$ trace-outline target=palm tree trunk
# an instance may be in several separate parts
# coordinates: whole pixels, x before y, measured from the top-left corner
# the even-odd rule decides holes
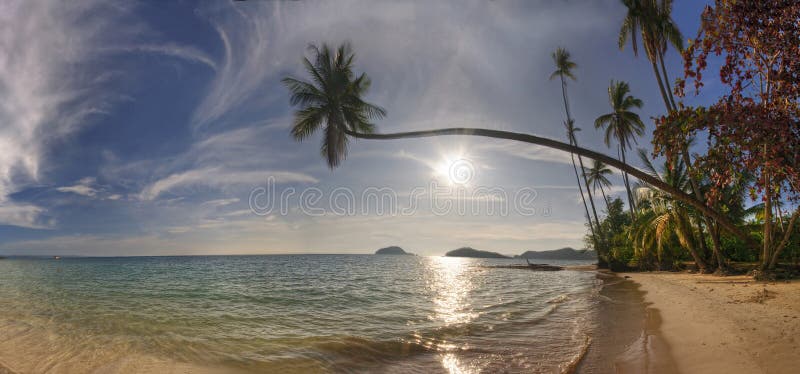
[[[604,190],[602,186],[602,184],[600,187],[601,193],[606,204],[607,210],[608,212],[609,206],[609,201],[605,193],[604,194]]]
[[[657,80],[657,81],[661,95],[667,109],[667,113],[671,112],[673,109],[670,102],[664,87],[664,83],[658,69],[656,62],[653,60],[651,60],[651,65]]]
[[[721,250],[720,235],[720,231],[718,226],[713,224],[709,219],[704,216],[705,221],[709,224],[713,225],[708,228],[712,240],[714,251],[715,256],[717,260],[717,272],[720,274],[725,274],[727,271],[727,267],[724,256]]]
[[[707,263],[703,258],[697,251],[695,245],[691,241],[695,240],[691,228],[691,223],[687,220],[678,220],[676,227],[677,230],[681,231],[681,235],[686,239],[686,246],[698,267],[701,273],[708,273],[708,267]],[[681,209],[682,216],[688,216],[682,208]]]
[[[671,90],[665,65],[662,51],[657,48],[655,58],[661,66],[661,73],[657,68],[655,60],[651,60],[651,64],[659,85],[659,88],[667,109],[667,113],[677,109]],[[691,159],[689,158],[688,143],[682,148],[681,157],[686,167],[689,176],[690,186],[696,199],[702,200],[702,196],[697,182],[692,171]],[[698,241],[704,254],[708,252],[705,236],[705,232],[702,224],[698,224]],[[713,254],[717,259],[717,263],[723,263],[722,252],[718,240],[712,237]],[[705,223],[711,231],[712,224],[706,216],[702,216]]]
[[[664,58],[663,52],[659,50],[658,57],[660,65],[666,92],[673,110],[678,110],[674,100],[674,96],[670,85],[668,75],[665,67]]]
[[[762,257],[762,261],[760,268],[762,271],[766,269],[770,261],[771,240],[772,228],[772,205],[770,181],[769,175],[765,174],[765,187],[764,194],[765,198],[764,213],[763,242]]]
[[[596,249],[599,248],[599,238],[597,233],[594,228],[595,226],[589,213],[581,182],[575,162],[575,158],[574,154],[571,154],[572,163],[581,196],[587,219],[589,222],[590,229]],[[562,91],[562,95],[567,119],[567,134],[570,144],[576,145],[572,128],[572,121],[566,89],[566,83],[562,74],[560,77]],[[584,182],[594,214],[594,218],[598,229],[600,224],[594,205],[593,200],[586,181],[585,173],[583,173],[583,164],[580,156],[578,156],[580,163]]]
[[[581,176],[582,175],[585,188],[586,188],[593,214],[599,228],[600,222],[597,213],[592,193],[587,179],[583,162],[581,157],[579,154],[578,159],[581,172],[582,170]],[[577,141],[573,138],[572,145],[577,146]]]
[[[624,182],[626,189],[628,198],[630,213],[633,220],[635,220],[635,212],[636,208],[633,199],[633,195],[630,188],[628,174],[623,171]],[[625,153],[625,149],[624,144],[620,147],[621,151],[621,158],[623,164],[627,165]]]
[[[497,130],[477,128],[448,128],[385,134],[372,133],[368,134],[356,132],[343,127],[342,131],[355,138],[388,140],[453,135],[477,136],[516,141],[543,146],[582,156],[594,160],[600,161],[624,172],[629,173],[653,187],[665,192],[677,200],[692,206],[715,220],[728,232],[745,242],[752,248],[757,248],[757,243],[722,214],[709,207],[705,203],[645,172],[620,161],[612,157],[587,149],[550,139],[533,135]]]
[[[598,248],[599,246],[598,238],[594,227],[594,223],[589,213],[588,207],[586,203],[586,199],[584,195],[582,185],[581,187],[581,182],[577,167],[575,163],[575,158],[574,154],[571,154],[572,164],[575,174],[583,204],[585,211],[586,217],[589,222],[590,229],[594,242],[595,248]]]
[[[793,231],[797,220],[800,215],[800,208],[797,208],[791,217],[785,230],[783,238],[779,244],[776,248],[769,263],[768,269],[773,269],[776,267],[778,259],[782,250],[786,247]]]

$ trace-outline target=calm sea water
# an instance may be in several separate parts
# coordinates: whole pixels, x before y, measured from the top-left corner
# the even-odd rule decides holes
[[[562,372],[585,348],[597,281],[593,273],[576,271],[544,272],[486,267],[520,262],[516,260],[493,260],[435,257],[354,255],[289,255],[285,256],[230,256],[32,259],[15,258],[0,260],[0,361],[28,372],[148,371],[289,372]]]

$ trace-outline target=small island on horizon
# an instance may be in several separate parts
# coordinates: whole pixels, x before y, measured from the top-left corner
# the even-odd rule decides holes
[[[445,254],[445,257],[458,257],[481,258],[512,258],[496,252],[484,251],[468,247],[464,247],[450,251]]]
[[[519,255],[513,257],[518,258],[535,259],[554,260],[597,260],[597,253],[592,250],[579,250],[569,247],[564,247],[556,250],[538,251],[527,251]]]
[[[396,246],[390,246],[383,248],[379,249],[374,253],[377,255],[414,255],[411,253],[407,252],[400,247]]]

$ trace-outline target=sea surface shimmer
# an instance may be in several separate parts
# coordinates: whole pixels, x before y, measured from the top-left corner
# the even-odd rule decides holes
[[[341,255],[276,255],[268,256],[224,256],[37,259],[15,258],[0,260],[0,362],[17,371],[26,373],[117,372],[454,372],[563,372],[574,366],[589,342],[600,282],[593,272],[577,271],[539,272],[515,269],[489,268],[483,266],[509,264],[520,261],[408,256]]]

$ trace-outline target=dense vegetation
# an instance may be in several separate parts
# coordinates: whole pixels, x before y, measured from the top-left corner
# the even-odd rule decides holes
[[[391,139],[448,135],[484,136],[541,145],[570,152],[589,230],[585,243],[598,253],[599,265],[619,269],[676,269],[689,260],[701,272],[728,273],[732,262],[751,262],[754,276],[774,276],[784,266],[798,263],[800,235],[796,222],[800,214],[797,204],[800,194],[800,36],[800,4],[777,0],[717,0],[703,11],[698,35],[684,50],[683,37],[671,18],[671,0],[621,0],[627,10],[618,38],[620,50],[629,44],[636,57],[641,49],[651,66],[666,110],[656,121],[652,152],[632,147],[647,128],[637,112],[643,103],[624,81],[612,81],[608,89],[609,113],[599,114],[593,126],[602,132],[606,145],[615,149],[617,158],[579,147],[575,134],[578,129],[570,111],[567,84],[576,77],[577,66],[566,49],[560,48],[552,55],[556,68],[550,79],[559,78],[565,111],[566,143],[528,134],[476,128],[452,128],[380,135],[371,121],[385,117],[385,110],[362,100],[371,83],[367,75],[353,73],[354,54],[347,43],[334,50],[326,45],[312,48],[313,59],[303,59],[311,82],[290,78],[283,80],[291,92],[291,105],[298,105],[292,133],[300,141],[321,128],[324,132],[322,153],[332,169],[346,157],[348,138]],[[715,92],[709,107],[687,107],[679,100],[685,96],[686,82],[693,82],[695,93],[700,95],[709,59],[713,59],[724,90]],[[684,75],[671,86],[665,56],[671,48],[683,54]],[[626,200],[609,197],[611,166],[621,171]],[[632,150],[644,166],[644,170],[629,165]],[[584,157],[592,160],[587,168]]]

